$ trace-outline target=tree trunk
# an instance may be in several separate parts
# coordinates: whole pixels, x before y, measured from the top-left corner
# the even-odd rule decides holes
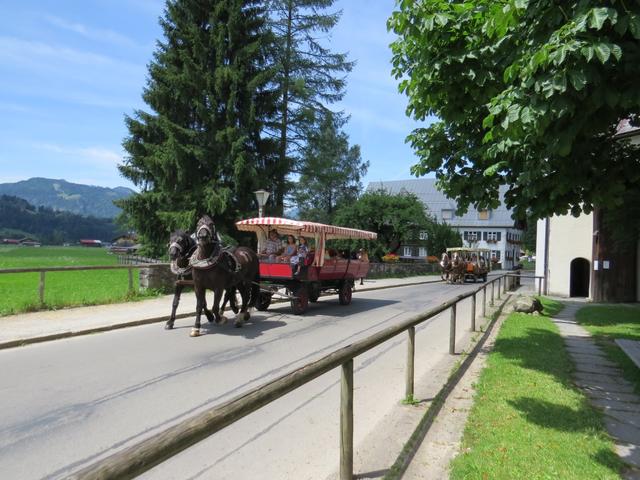
[[[606,227],[606,209],[596,208],[593,215],[593,229],[594,233],[593,244],[592,294],[593,302],[636,302],[637,265],[637,248],[621,248],[613,243],[610,230]]]

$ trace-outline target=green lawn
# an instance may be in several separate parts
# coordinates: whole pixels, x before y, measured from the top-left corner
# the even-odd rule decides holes
[[[140,293],[138,283],[138,270],[134,268],[134,294],[128,293],[128,271],[124,270],[102,270],[45,273],[45,303],[42,307],[39,303],[39,273],[0,274],[0,315],[4,315],[40,309],[54,309],[67,306],[109,303],[153,295],[154,292]],[[62,247],[42,247],[38,248],[6,246],[0,246],[0,269],[11,268],[29,268],[65,266],[117,265],[117,258],[102,248]]]
[[[615,337],[640,341],[640,305],[592,305],[580,309],[576,316],[577,321],[593,335],[597,342],[605,351],[610,358],[619,364],[623,371],[623,375],[626,379],[635,384],[636,391],[640,394],[640,370],[614,342]]]
[[[451,479],[616,479],[622,466],[603,427],[601,414],[589,405],[587,398],[573,385],[571,378],[572,365],[556,327],[546,316],[531,316],[523,314],[511,314],[505,321],[477,385],[476,399],[465,429],[461,454],[452,462]],[[546,314],[552,314],[562,308],[559,303],[543,299]]]

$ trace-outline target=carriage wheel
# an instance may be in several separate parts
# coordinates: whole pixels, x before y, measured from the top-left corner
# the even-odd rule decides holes
[[[267,311],[267,310],[271,303],[272,298],[272,294],[265,292],[261,291],[257,300],[256,305],[257,310],[262,311]]]
[[[309,301],[314,303],[317,302],[320,295],[320,286],[317,282],[313,282],[309,284]]]
[[[350,305],[352,298],[352,287],[350,282],[344,282],[340,288],[339,293],[339,303],[342,305]]]
[[[295,288],[293,293],[295,297],[291,299],[291,307],[294,314],[299,315],[303,314],[306,310],[308,306],[309,298],[309,293],[306,284],[302,284]]]

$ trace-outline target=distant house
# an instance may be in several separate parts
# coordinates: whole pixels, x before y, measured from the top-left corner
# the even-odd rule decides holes
[[[521,253],[521,245],[523,237],[523,231],[515,227],[515,223],[511,216],[511,211],[502,203],[496,210],[478,210],[471,208],[462,216],[456,216],[457,203],[436,188],[436,179],[413,179],[411,180],[372,182],[367,187],[368,191],[384,190],[391,194],[398,194],[404,191],[415,194],[423,203],[428,213],[433,216],[441,223],[445,222],[461,234],[464,246],[490,249],[492,257],[502,264],[505,269],[511,268],[518,263]],[[420,246],[420,240],[426,238],[426,232],[421,232],[417,241],[400,246],[400,258],[410,259],[430,255],[439,255],[443,252],[427,252],[425,248]],[[505,186],[500,191],[501,201],[504,197]]]
[[[109,250],[114,253],[135,253],[140,247],[138,241],[138,237],[134,234],[125,234],[117,237],[112,240],[112,244]]]
[[[616,277],[616,262],[610,258],[598,254],[598,231],[594,229],[594,213],[574,217],[570,215],[555,216],[538,220],[536,246],[536,275],[546,277],[545,293],[565,297],[580,297],[600,301],[611,301],[610,297],[603,300],[601,292],[594,292],[594,276],[598,272]],[[622,120],[618,126],[616,138],[640,145],[640,128],[632,126],[627,120]],[[640,239],[638,239],[636,258],[628,260],[636,262],[635,289],[636,301],[640,301]]]
[[[20,239],[19,244],[23,246],[41,247],[41,242],[36,239],[28,237],[27,237]]]
[[[20,243],[20,239],[14,239],[4,238],[2,241],[3,244],[15,245],[19,245]]]
[[[90,239],[81,239],[79,242],[81,246],[88,247],[102,247],[102,243],[100,240]]]

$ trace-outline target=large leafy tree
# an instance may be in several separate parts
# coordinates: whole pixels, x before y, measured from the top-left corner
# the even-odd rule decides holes
[[[499,185],[508,185],[505,202],[521,220],[530,213],[536,218],[557,214],[590,212],[595,206],[605,208],[619,207],[628,194],[638,189],[640,181],[640,163],[638,151],[614,138],[617,123],[626,118],[634,120],[640,109],[640,95],[636,84],[640,74],[640,3],[621,0],[584,0],[563,2],[552,0],[425,0],[420,2],[401,1],[389,21],[389,27],[400,36],[392,46],[394,71],[409,99],[408,113],[421,121],[434,114],[438,119],[428,127],[416,129],[408,138],[421,160],[412,170],[418,175],[436,171],[441,187],[465,209],[471,202],[482,208],[497,206]]]
[[[120,169],[123,175],[140,187],[140,193],[118,203],[152,251],[159,252],[170,230],[177,228],[192,229],[198,217],[204,213],[213,214],[224,229],[245,212],[253,211],[253,191],[258,187],[257,178],[270,175],[275,151],[273,143],[263,137],[264,126],[274,115],[275,96],[268,86],[272,76],[268,55],[272,37],[265,27],[265,12],[258,0],[169,0],[160,22],[164,35],[149,66],[149,78],[142,97],[151,111],[136,111],[134,117],[125,117],[129,134],[123,143],[128,155]]]
[[[295,170],[306,146],[308,136],[317,130],[326,108],[343,97],[345,90],[345,76],[353,68],[353,62],[348,61],[346,54],[333,52],[324,45],[326,37],[339,20],[340,12],[328,12],[335,0],[268,0],[270,15],[270,27],[276,39],[275,68],[276,74],[274,81],[278,95],[277,115],[269,130],[278,143],[275,171],[269,182],[276,213],[281,214],[289,188],[288,175]]]
[[[378,239],[374,242],[370,242],[369,251],[375,257],[380,258],[387,253],[396,253],[400,246],[416,239],[421,231],[429,231],[429,236],[434,242],[434,246],[427,246],[428,250],[441,251],[437,245],[442,241],[446,242],[455,241],[456,233],[451,234],[450,227],[435,222],[425,211],[424,205],[414,194],[406,192],[394,195],[383,190],[367,191],[356,201],[342,206],[335,215],[335,224],[372,231],[378,233]],[[443,234],[442,228],[450,231]],[[442,240],[450,234],[452,238]],[[456,239],[460,241],[459,234]]]
[[[311,134],[302,153],[300,176],[293,195],[299,216],[305,219],[325,223],[331,223],[339,206],[354,202],[362,189],[361,179],[366,173],[370,163],[362,160],[359,145],[349,146],[348,137],[341,129],[344,123],[340,116],[325,111],[319,130]]]

